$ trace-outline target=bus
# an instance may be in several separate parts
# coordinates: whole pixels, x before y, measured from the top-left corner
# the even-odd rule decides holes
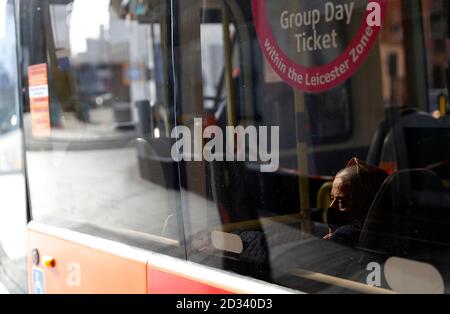
[[[356,293],[373,294],[422,293],[450,293],[450,256],[450,4],[442,0],[72,0],[0,0],[0,112],[0,184],[3,192],[0,201],[0,292],[43,294],[66,293],[187,294]],[[338,192],[343,169],[350,169],[362,187],[366,169],[375,169],[386,176],[369,194],[350,191],[348,200]],[[346,221],[333,230],[337,217],[352,215],[356,203],[364,214],[348,228]],[[339,229],[344,237],[351,233],[350,243],[337,236]]]

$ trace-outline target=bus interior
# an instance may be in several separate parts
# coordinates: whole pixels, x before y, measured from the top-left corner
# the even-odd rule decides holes
[[[23,171],[26,176],[30,220],[111,240],[308,293],[392,293],[388,278],[383,277],[379,285],[371,286],[366,283],[369,263],[384,265],[392,257],[432,265],[443,276],[443,292],[450,292],[450,104],[450,5],[444,0],[391,0],[378,40],[364,63],[352,77],[338,87],[319,93],[306,93],[291,87],[278,76],[262,53],[254,25],[251,1],[227,0],[58,0],[26,1],[15,1],[18,27],[18,71],[23,92],[19,94],[25,146]],[[175,141],[171,131],[179,125],[194,130],[197,117],[202,119],[202,127],[217,126],[226,134],[226,126],[279,126],[279,169],[272,173],[260,172],[260,161],[174,161],[171,154]],[[351,246],[322,239],[328,231],[327,211],[331,204],[330,195],[335,176],[354,157],[385,170],[388,175],[370,207],[357,244]],[[49,102],[49,133],[37,135],[28,90],[29,66],[46,63],[48,70]],[[356,0],[355,21],[360,21],[365,9],[364,1]],[[267,0],[268,6],[275,11],[289,0]],[[317,64],[334,56],[317,53],[309,62]],[[349,41],[359,22],[354,22],[343,32]],[[7,80],[0,75],[1,95],[7,93]],[[5,133],[2,121],[0,132]]]

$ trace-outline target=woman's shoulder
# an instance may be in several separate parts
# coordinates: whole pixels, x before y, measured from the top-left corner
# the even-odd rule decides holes
[[[332,240],[343,244],[352,246],[356,245],[356,244],[359,239],[360,234],[362,229],[362,225],[357,223],[355,224],[351,224],[342,226],[335,230],[331,239]]]

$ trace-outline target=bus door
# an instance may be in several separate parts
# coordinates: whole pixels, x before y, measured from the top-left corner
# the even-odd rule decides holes
[[[178,166],[170,157],[171,143],[170,134],[173,124],[172,66],[170,35],[170,9],[166,1],[91,1],[77,0],[55,1],[20,1],[21,43],[24,83],[28,91],[25,102],[24,125],[26,136],[26,153],[32,220],[29,225],[29,292],[34,293],[148,293],[148,256],[144,253],[150,251],[185,259],[180,209]]]

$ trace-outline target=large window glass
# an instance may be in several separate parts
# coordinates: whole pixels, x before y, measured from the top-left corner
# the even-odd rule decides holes
[[[171,62],[168,29],[170,22],[165,1],[92,1],[84,0],[50,1],[22,1],[22,47],[25,58],[23,71],[28,89],[24,119],[27,143],[28,176],[31,202],[34,220],[126,242],[139,246],[182,256],[182,226],[179,222],[178,166],[170,159],[171,99],[170,74]]]
[[[24,123],[29,190],[33,219],[185,258],[190,261],[307,292],[333,293],[449,292],[450,204],[449,7],[445,0],[146,0],[50,0],[42,1],[20,1],[21,62],[24,91]],[[14,131],[12,115],[3,125]]]
[[[27,291],[26,252],[26,230],[27,216],[25,183],[23,169],[23,134],[21,128],[21,121],[18,72],[17,39],[15,16],[15,7],[12,0],[0,0],[0,7],[0,189],[2,193],[0,200],[0,293],[23,293]]]
[[[366,21],[369,1],[290,1],[174,0],[177,67],[177,125],[189,129],[182,135],[191,134],[192,150],[183,149],[184,161],[180,172],[187,244],[188,259],[197,262],[308,292],[328,293],[335,292],[448,292],[449,217],[448,163],[450,151],[447,81],[448,8],[444,1],[412,1],[390,0],[379,16],[382,26],[366,56],[362,57],[370,39],[363,37],[352,53],[364,59],[349,77],[332,87],[313,90],[294,86],[293,80],[300,80],[286,59],[305,67],[323,66],[337,60],[358,34],[359,26]],[[260,171],[267,162],[267,156],[254,154],[263,144],[277,161],[274,171]],[[345,63],[343,70],[335,69],[332,75],[346,75]],[[271,31],[273,41],[264,40],[267,30]],[[333,80],[331,75],[316,80]],[[276,41],[279,50],[270,49]]]

